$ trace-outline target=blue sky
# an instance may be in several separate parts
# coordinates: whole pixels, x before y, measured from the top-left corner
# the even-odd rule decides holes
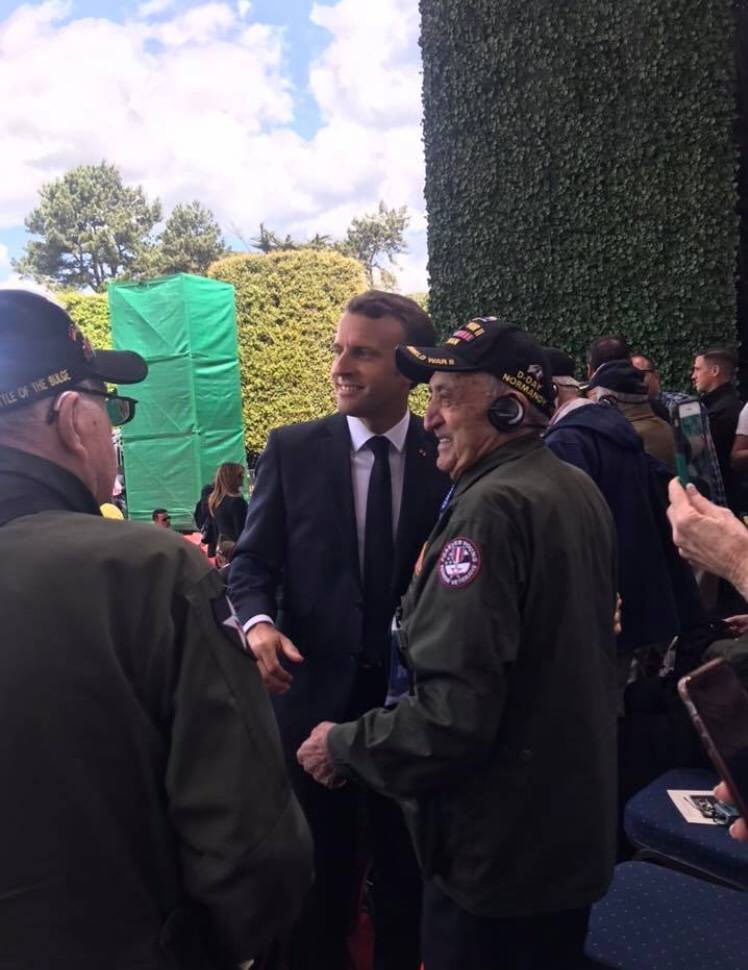
[[[35,204],[40,186],[77,164],[110,161],[119,167],[126,181],[142,185],[149,196],[161,198],[166,214],[174,204],[198,198],[213,210],[231,241],[254,235],[259,222],[299,236],[343,232],[352,217],[374,209],[381,198],[391,205],[407,205],[411,213],[410,253],[400,260],[400,286],[405,292],[425,288],[425,220],[422,194],[423,164],[420,136],[420,71],[417,0],[139,0],[51,0],[22,4],[0,0],[0,128],[4,133],[3,158],[4,177],[0,184],[0,281],[11,276],[10,258],[19,254],[27,238],[22,219]]]

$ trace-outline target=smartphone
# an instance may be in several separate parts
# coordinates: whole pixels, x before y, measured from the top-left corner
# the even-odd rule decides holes
[[[748,696],[731,665],[722,658],[712,661],[681,678],[678,684],[678,690],[700,737],[718,773],[731,789],[735,803],[742,816],[748,820]]]
[[[715,491],[707,446],[707,431],[704,421],[702,406],[698,399],[693,398],[676,405],[672,412],[672,421],[675,444],[676,471],[679,480],[684,487],[691,481],[705,497],[712,499]]]

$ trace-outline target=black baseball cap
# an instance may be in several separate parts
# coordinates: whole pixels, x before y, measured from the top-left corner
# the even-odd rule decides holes
[[[114,384],[133,384],[144,380],[148,370],[146,362],[139,354],[129,351],[94,350],[70,317],[60,306],[38,294],[23,290],[0,289],[0,413],[73,388],[88,379]]]
[[[561,349],[553,347],[545,347],[544,350],[550,364],[552,377],[566,377],[576,379],[576,362],[573,357]]]
[[[637,396],[647,396],[647,388],[644,382],[643,373],[626,360],[615,360],[600,365],[591,377],[588,385],[590,389],[600,387],[623,394]]]
[[[515,324],[499,320],[494,317],[481,317],[472,320],[458,330],[443,344],[434,347],[398,346],[396,353],[397,366],[403,375],[417,383],[427,383],[434,372],[488,372],[523,394],[535,406],[550,415],[554,409],[554,397],[549,363],[541,345],[528,333]]]

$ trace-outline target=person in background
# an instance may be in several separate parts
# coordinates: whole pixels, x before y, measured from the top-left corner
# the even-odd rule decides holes
[[[692,375],[693,384],[708,413],[710,431],[715,447],[729,506],[735,508],[737,501],[737,484],[731,468],[731,457],[741,406],[737,391],[733,383],[737,365],[736,355],[730,348],[714,347],[695,357]]]
[[[378,707],[345,724],[319,724],[299,751],[299,763],[322,784],[359,783],[403,802],[424,873],[423,956],[427,970],[570,970],[581,964],[591,903],[604,894],[612,876],[615,849],[615,792],[616,752],[614,612],[616,600],[615,528],[602,496],[587,476],[554,457],[539,435],[554,404],[548,365],[537,342],[518,327],[484,317],[469,322],[442,345],[398,347],[398,366],[409,379],[431,383],[425,422],[439,440],[438,465],[455,484],[423,551],[402,605],[400,648],[411,689],[390,709]]]
[[[195,506],[193,516],[198,530],[202,530],[204,523],[211,513],[208,506],[208,499],[213,490],[214,486],[212,482],[202,486],[200,497]]]
[[[163,508],[156,508],[151,512],[151,517],[153,524],[160,528],[167,529],[171,529],[171,518],[167,509]]]
[[[630,349],[625,337],[618,335],[608,335],[595,339],[587,350],[587,378],[591,377],[600,366],[614,360],[627,360],[630,356]]]
[[[630,360],[634,367],[642,373],[648,396],[652,409],[657,417],[669,423],[671,419],[668,401],[662,389],[660,373],[652,359],[640,353],[631,354]]]
[[[228,462],[220,465],[216,473],[212,489],[207,502],[210,515],[214,523],[214,531],[218,542],[225,540],[236,543],[243,529],[247,513],[247,503],[241,493],[244,476],[244,467],[239,463]]]
[[[736,493],[736,511],[744,516],[748,510],[748,403],[740,411],[730,458],[734,485]]]
[[[620,413],[628,420],[642,441],[646,452],[665,465],[671,475],[675,474],[675,445],[672,429],[668,422],[656,416],[649,400],[648,390],[639,370],[627,360],[616,360],[601,365],[595,372],[589,382],[587,396],[594,401],[604,399],[615,406]]]
[[[656,415],[669,423],[672,423],[672,411],[680,404],[693,400],[693,396],[682,391],[662,390],[660,374],[652,358],[637,352],[631,356],[631,363],[643,373],[653,411]],[[712,499],[715,503],[723,506],[728,505],[720,466],[712,437],[709,430],[708,415],[702,402],[701,407],[705,432],[705,441],[710,473],[709,477],[714,489]]]
[[[208,499],[214,488],[213,483],[208,483],[202,487],[200,498],[196,504],[194,512],[194,519],[197,527],[201,534],[201,543],[207,547],[206,551],[209,558],[213,558],[216,554],[216,547],[218,539],[215,529],[215,523],[210,513]]]
[[[142,382],[148,369],[140,355],[125,351],[95,351],[62,308],[34,293],[0,291],[0,559],[13,567],[0,570],[0,778],[0,966],[28,970],[147,970],[223,970],[254,958],[295,916],[312,878],[310,835],[285,773],[275,721],[262,682],[220,580],[203,555],[172,532],[137,523],[103,519],[98,506],[110,498],[116,469],[111,427],[134,418],[136,401],[106,387]]]
[[[690,569],[679,560],[670,538],[665,512],[664,491],[667,471],[645,453],[642,441],[631,424],[616,408],[581,397],[579,389],[572,384],[574,362],[566,353],[550,347],[546,352],[550,362],[556,393],[556,409],[545,435],[546,444],[559,458],[585,471],[600,489],[611,511],[617,532],[618,585],[622,600],[622,631],[618,639],[619,687],[622,694],[627,684],[635,651],[668,642],[677,634],[691,627],[701,616],[697,589]],[[633,369],[624,360],[601,366],[598,373],[620,364]]]

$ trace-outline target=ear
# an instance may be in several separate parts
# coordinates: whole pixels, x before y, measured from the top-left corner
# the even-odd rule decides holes
[[[81,432],[83,400],[80,394],[76,391],[66,391],[61,397],[58,403],[57,414],[55,424],[60,442],[65,451],[78,461],[86,462],[88,458],[88,450],[84,442],[84,438]]]

